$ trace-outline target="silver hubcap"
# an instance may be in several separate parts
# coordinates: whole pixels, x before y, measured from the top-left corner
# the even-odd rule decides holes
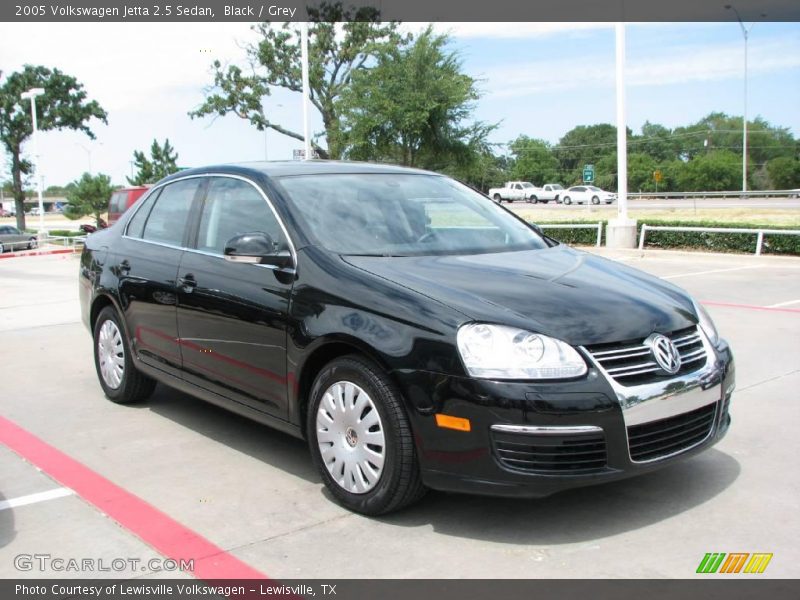
[[[316,419],[316,436],[322,460],[331,476],[343,489],[355,494],[367,493],[375,487],[379,481],[384,467],[385,451],[385,437],[380,416],[372,399],[362,388],[350,382],[342,381],[331,385],[324,394],[318,409]]]
[[[114,321],[106,320],[101,327],[98,338],[97,346],[100,371],[103,380],[108,387],[116,390],[121,384],[124,372],[124,349],[120,332]]]

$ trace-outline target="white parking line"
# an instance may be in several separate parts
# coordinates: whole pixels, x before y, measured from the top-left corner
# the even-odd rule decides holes
[[[72,489],[61,487],[50,490],[2,501],[0,501],[0,511],[17,507],[41,502],[68,496],[74,494]]]
[[[753,265],[749,266],[745,266],[730,268],[709,270],[697,272],[693,272],[671,275],[660,277],[663,279],[671,279],[683,277],[702,275],[726,272],[742,270],[759,268],[759,265]]]
[[[796,300],[793,300],[779,303],[767,306],[769,307],[767,308],[777,308],[791,305],[800,303],[800,299]]]

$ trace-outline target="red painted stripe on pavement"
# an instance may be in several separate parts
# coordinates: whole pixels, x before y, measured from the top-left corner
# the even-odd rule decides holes
[[[23,253],[7,253],[0,254],[0,259],[6,258],[14,258],[32,256],[39,256],[61,254],[71,254],[76,252],[71,249],[58,249],[56,250],[48,250],[34,251]]]
[[[138,497],[105,478],[4,417],[0,416],[0,442],[96,507],[166,557],[177,561],[194,559],[194,576],[203,580],[230,579],[268,579],[266,575],[248,565]]]
[[[714,306],[734,308],[738,308],[776,312],[800,313],[800,309],[776,307],[769,307],[745,304],[728,303],[709,301],[701,301],[701,304],[705,305]]]

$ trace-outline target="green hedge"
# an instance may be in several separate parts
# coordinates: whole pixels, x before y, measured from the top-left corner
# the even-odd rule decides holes
[[[680,249],[698,249],[716,252],[745,253],[752,254],[755,250],[757,234],[662,231],[648,231],[644,248]],[[800,226],[770,225],[751,223],[738,223],[707,221],[646,220],[646,225],[659,226],[756,229],[763,228],[773,229],[798,230]],[[775,235],[765,234],[762,249],[762,254],[800,255],[800,235]],[[594,245],[596,241],[596,231],[589,229],[544,229],[547,235],[567,244],[584,245]],[[588,223],[584,221],[560,221],[566,224]],[[641,220],[638,225],[637,238],[641,231]]]
[[[85,235],[82,231],[62,230],[50,230],[49,235],[57,237],[76,237]]]
[[[543,228],[543,233],[549,237],[570,245],[596,245],[597,236],[597,232],[596,228],[592,229],[587,228],[567,229],[555,229]],[[593,222],[579,221],[565,221],[553,222],[552,224],[571,224],[594,225],[601,220]],[[603,241],[605,238],[605,230],[606,222],[603,222]],[[550,223],[538,223],[543,227]]]

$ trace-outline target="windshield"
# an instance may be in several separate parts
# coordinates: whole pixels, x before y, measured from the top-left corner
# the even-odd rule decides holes
[[[382,256],[403,256],[441,254],[475,254],[547,248],[547,244],[535,231],[477,192],[446,177],[433,175],[391,174],[320,174],[279,178],[279,182],[286,192],[290,206],[307,232],[323,247],[338,254]]]
[[[521,185],[525,188],[533,188],[534,186],[530,183],[524,183]]]

